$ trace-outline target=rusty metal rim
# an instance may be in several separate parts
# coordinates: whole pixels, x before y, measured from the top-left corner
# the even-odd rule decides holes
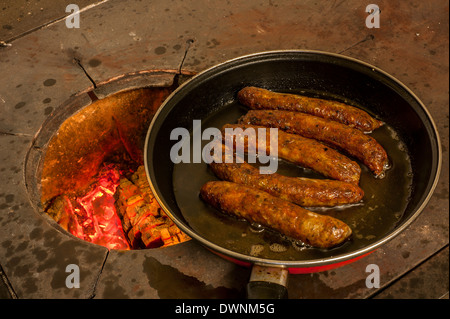
[[[226,249],[213,243],[199,235],[176,217],[171,212],[155,187],[153,177],[149,170],[147,158],[145,158],[145,168],[151,189],[155,197],[162,208],[168,215],[182,230],[205,246],[221,254],[224,254],[235,259],[260,265],[294,268],[310,267],[327,265],[350,260],[373,251],[394,238],[408,227],[421,213],[428,203],[437,185],[441,171],[442,161],[442,148],[438,131],[434,121],[429,111],[418,97],[404,84],[399,80],[386,72],[375,66],[357,59],[339,54],[316,50],[273,50],[254,53],[227,60],[202,71],[181,85],[173,92],[168,97],[163,103],[155,114],[152,120],[148,130],[145,142],[144,155],[148,154],[148,147],[150,136],[150,132],[154,129],[157,119],[168,103],[175,95],[187,85],[198,78],[220,67],[225,66],[230,63],[258,56],[264,56],[274,54],[290,53],[295,54],[307,53],[327,56],[347,60],[360,65],[370,68],[373,72],[377,72],[398,85],[416,101],[424,112],[429,122],[436,137],[437,149],[437,163],[436,172],[431,186],[426,196],[420,206],[416,208],[414,213],[404,222],[384,237],[376,242],[367,246],[352,252],[330,257],[303,261],[293,261],[273,260],[249,256]]]

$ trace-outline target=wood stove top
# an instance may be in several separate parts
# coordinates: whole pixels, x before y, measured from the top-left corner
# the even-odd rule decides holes
[[[219,258],[193,241],[162,249],[121,252],[90,244],[69,236],[53,227],[37,212],[27,188],[24,166],[34,161],[44,145],[32,142],[45,120],[73,95],[80,95],[87,101],[92,100],[91,90],[99,98],[118,90],[146,85],[166,86],[213,65],[244,54],[268,50],[291,49],[311,49],[333,52],[356,58],[377,66],[393,75],[412,89],[426,105],[436,122],[444,148],[443,162],[448,164],[448,5],[438,1],[412,3],[408,1],[378,3],[382,12],[380,29],[367,29],[365,6],[359,1],[237,1],[217,2],[189,0],[169,4],[165,1],[145,2],[126,0],[109,0],[87,7],[80,15],[80,28],[66,28],[64,7],[72,1],[65,1],[64,6],[49,6],[50,1],[42,1],[33,8],[6,5],[1,14],[0,45],[0,141],[1,150],[0,173],[3,181],[0,187],[0,298],[241,298],[251,271]],[[289,298],[448,298],[448,165],[443,165],[440,181],[433,197],[419,218],[402,234],[367,257],[338,269],[307,275],[292,275],[289,279]],[[366,288],[366,267],[375,263],[380,269],[381,288]],[[80,269],[80,288],[66,288],[67,265],[77,264]],[[27,21],[27,9],[36,19]],[[88,6],[87,1],[79,1],[80,9]]]

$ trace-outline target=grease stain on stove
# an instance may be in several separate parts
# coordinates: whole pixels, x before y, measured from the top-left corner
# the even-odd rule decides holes
[[[210,285],[208,285],[194,277],[186,275],[179,271],[179,270],[168,265],[161,264],[158,260],[152,257],[146,257],[143,263],[143,270],[147,276],[150,286],[156,290],[157,290],[159,297],[163,299],[170,298],[180,299],[185,298],[193,298],[191,297],[213,299],[216,298],[236,298],[240,297],[240,292],[237,290],[224,287],[217,287],[215,288]]]
[[[31,240],[37,240],[41,239],[43,235],[43,231],[40,227],[36,227],[31,231],[29,236]]]
[[[23,101],[18,103],[13,107],[16,109],[20,109],[27,104],[26,103],[26,102]]]
[[[25,292],[29,294],[33,294],[37,292],[38,290],[38,288],[36,284],[36,281],[30,280],[28,280],[24,282],[23,287]]]
[[[28,265],[18,265],[18,266],[14,268],[13,275],[17,277],[21,277],[27,275],[30,271],[30,269]]]
[[[51,249],[55,247],[61,248],[59,246],[61,243],[61,237],[59,236],[55,236],[55,234],[53,230],[48,230],[43,233],[43,237],[44,243],[43,241],[43,246]]]
[[[23,241],[25,242],[21,242],[16,248],[15,250],[16,252],[25,251],[23,250],[27,249],[28,245],[28,241]]]
[[[7,240],[3,242],[1,244],[4,249],[6,249],[6,252],[4,257],[9,257],[13,255],[15,250],[15,248],[12,244],[12,242],[11,240]]]
[[[9,194],[5,196],[5,201],[6,203],[10,203],[14,201],[14,194]]]
[[[52,86],[56,84],[56,80],[51,78],[49,79],[48,79],[43,82],[44,86],[48,86],[46,87]]]
[[[6,261],[5,264],[6,267],[12,269],[13,275],[14,275],[17,268],[19,267],[22,260],[22,258],[17,256],[15,256]]]
[[[126,290],[121,286],[117,284],[120,280],[120,276],[118,276],[110,275],[107,282],[105,282],[105,289],[102,298],[110,299],[108,298],[117,299],[128,299],[131,297],[126,294]]]
[[[45,250],[39,247],[37,247],[31,250],[33,254],[36,258],[40,262],[45,260],[48,256],[48,251]]]
[[[100,60],[96,59],[92,59],[88,61],[89,66],[91,67],[95,67],[99,66],[102,62]]]
[[[50,283],[51,288],[54,289],[60,289],[67,288],[65,282],[68,275],[64,270],[65,268],[64,266],[63,270],[57,269],[52,277],[52,281]],[[82,275],[84,274],[80,273],[80,279],[84,276]],[[81,281],[80,283],[80,288],[81,286]]]
[[[154,52],[156,53],[154,54],[161,55],[163,54],[166,53],[166,48],[162,46],[155,48]]]
[[[2,242],[1,245],[2,247],[7,249],[8,248],[12,245],[12,241],[10,240],[6,240]]]

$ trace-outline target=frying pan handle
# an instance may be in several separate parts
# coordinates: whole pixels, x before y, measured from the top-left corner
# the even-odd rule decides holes
[[[289,273],[286,268],[276,267],[269,267],[258,265],[253,265],[253,266],[249,282],[246,288],[247,299],[288,299],[287,282]]]

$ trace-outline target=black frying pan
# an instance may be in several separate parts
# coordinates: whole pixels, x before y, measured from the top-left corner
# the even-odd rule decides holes
[[[375,67],[354,59],[335,54],[313,51],[271,51],[246,56],[231,60],[200,73],[173,92],[163,104],[153,119],[147,135],[145,151],[146,170],[155,196],[163,209],[184,232],[216,253],[239,263],[260,265],[270,267],[284,267],[293,273],[319,271],[343,264],[367,254],[396,236],[408,226],[420,213],[427,203],[437,183],[441,162],[441,149],[438,134],[432,119],[425,107],[411,91],[397,80]],[[222,214],[202,201],[198,196],[200,188],[206,181],[217,179],[205,163],[187,163],[173,164],[170,157],[171,148],[180,140],[170,140],[170,134],[176,128],[185,128],[192,132],[194,120],[202,120],[202,130],[209,127],[220,127],[227,123],[233,123],[248,110],[236,101],[236,93],[245,86],[256,86],[280,92],[289,92],[342,101],[362,108],[386,124],[370,134],[385,147],[390,159],[391,166],[384,179],[376,179],[363,164],[360,186],[365,190],[365,197],[362,204],[336,209],[319,210],[320,213],[329,214],[344,221],[353,228],[352,239],[339,247],[327,250],[302,247],[271,231],[256,229],[246,222]],[[285,175],[324,178],[317,173],[280,161],[278,172]]]

